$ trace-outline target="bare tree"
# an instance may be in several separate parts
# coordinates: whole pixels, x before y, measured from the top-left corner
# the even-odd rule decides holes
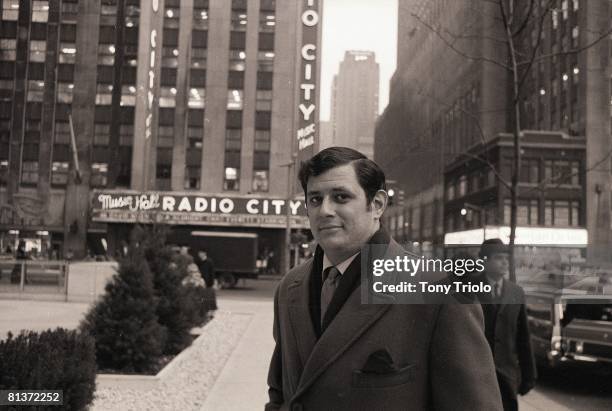
[[[510,87],[506,109],[510,115],[513,139],[513,151],[510,181],[506,180],[493,164],[480,157],[494,172],[500,181],[509,191],[511,200],[510,215],[510,279],[516,281],[515,271],[514,250],[517,222],[517,206],[519,194],[519,175],[521,167],[522,107],[525,92],[529,90],[526,86],[527,80],[534,66],[541,61],[563,55],[576,55],[594,46],[612,33],[612,25],[599,32],[592,32],[588,42],[556,52],[544,53],[542,42],[545,24],[547,19],[555,20],[570,7],[569,1],[549,0],[480,0],[480,3],[468,2],[464,7],[469,7],[471,12],[482,13],[484,9],[497,11],[493,14],[479,16],[485,20],[482,24],[491,24],[494,30],[488,30],[486,35],[472,27],[464,27],[459,31],[443,26],[442,22],[426,18],[418,11],[411,13],[412,17],[433,34],[449,49],[458,55],[470,61],[477,61],[503,69],[508,74]],[[501,57],[475,53],[473,47],[466,46],[472,41],[490,41],[506,50]],[[477,123],[481,141],[485,141],[486,137],[478,123],[479,119],[475,113],[465,113]],[[603,158],[595,163],[597,166],[605,161],[612,153],[607,153]],[[539,187],[550,182],[542,181]],[[466,151],[460,154],[470,156]],[[565,176],[557,176],[558,181]],[[556,8],[560,3],[562,8]]]

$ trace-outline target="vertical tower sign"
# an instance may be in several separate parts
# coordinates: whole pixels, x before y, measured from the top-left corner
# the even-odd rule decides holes
[[[300,18],[302,31],[301,45],[299,49],[300,69],[298,79],[298,117],[296,135],[298,151],[298,163],[313,156],[317,141],[317,124],[318,118],[317,101],[318,94],[317,83],[319,71],[319,64],[320,56],[318,44],[320,25],[320,0],[303,0],[303,5]]]
[[[160,82],[158,74],[161,63],[161,56],[160,49],[163,18],[163,0],[143,0],[140,22],[139,45],[139,54],[137,80],[137,103],[135,109],[135,132],[133,146],[131,187],[137,189],[149,189],[153,187],[155,182],[157,131],[157,115],[158,105],[157,96]]]

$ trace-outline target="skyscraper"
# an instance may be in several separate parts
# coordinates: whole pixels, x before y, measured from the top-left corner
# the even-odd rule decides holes
[[[333,81],[331,116],[333,139],[333,145],[352,147],[362,152],[370,158],[374,155],[374,131],[378,111],[379,73],[379,66],[375,59],[374,51],[345,51],[344,60],[340,64],[339,70]]]
[[[287,195],[288,167],[282,167],[297,149],[296,132],[300,110],[298,99],[300,72],[305,59],[309,65],[309,100],[317,101],[319,2],[260,0],[38,0],[32,1],[4,0],[0,28],[0,206],[0,240],[13,241],[12,235],[38,237],[37,231],[47,232],[44,242],[82,254],[88,238],[107,236],[111,253],[138,216],[115,220],[99,216],[93,222],[90,207],[95,192],[120,198],[128,189],[131,193],[158,192],[227,197],[284,199]],[[281,246],[285,222],[264,220],[246,225],[277,229],[264,233],[271,249]],[[315,31],[307,45],[302,45],[304,26]],[[308,113],[313,122],[318,116],[314,108]],[[200,222],[196,225],[216,226],[214,222]]]

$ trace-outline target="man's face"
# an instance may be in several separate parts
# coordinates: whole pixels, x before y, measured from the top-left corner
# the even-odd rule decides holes
[[[504,253],[492,253],[487,259],[485,263],[485,268],[486,274],[494,280],[498,280],[505,276],[509,271],[509,263],[508,254]]]
[[[347,164],[330,169],[318,176],[309,178],[307,185],[307,211],[313,236],[333,263],[337,264],[359,251],[360,249],[379,228],[379,220],[386,204],[386,195],[381,191],[376,195],[372,202],[368,204],[365,192],[359,184],[353,165]]]
[[[199,251],[198,254],[200,259],[205,260],[207,259],[207,253],[202,251]]]

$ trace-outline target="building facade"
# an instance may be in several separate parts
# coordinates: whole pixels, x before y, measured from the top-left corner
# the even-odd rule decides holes
[[[443,203],[448,207],[444,177],[448,167],[471,149],[495,139],[502,133],[511,132],[515,123],[510,92],[512,83],[509,71],[494,62],[506,63],[506,46],[495,39],[504,39],[503,26],[495,23],[500,10],[495,2],[401,0],[399,4],[398,67],[392,79],[390,102],[377,124],[375,155],[407,194],[403,208],[429,210],[431,232],[414,233],[410,241],[443,244],[443,235],[449,228],[446,208],[435,205]],[[611,183],[609,170],[595,165],[609,163],[610,141],[611,53],[612,41],[605,37],[601,40],[596,34],[609,31],[610,5],[606,2],[561,0],[546,7],[549,2],[539,2],[533,12],[535,16],[515,42],[524,57],[536,50],[534,62],[528,71],[521,70],[520,74],[525,76],[521,91],[520,113],[522,130],[550,131],[585,138],[585,160],[580,163],[583,188],[578,214],[585,218],[580,222],[588,229],[589,244],[607,244],[611,243],[610,209]],[[499,218],[503,218],[503,206],[498,204]],[[537,224],[548,227],[547,219],[542,219]],[[518,9],[523,2],[515,2]]]
[[[290,167],[283,167],[297,150],[298,104],[301,63],[306,59],[312,63],[312,83],[318,79],[318,41],[305,54],[302,50],[302,27],[320,29],[319,2],[293,1],[278,3],[274,0],[74,0],[25,1],[5,0],[0,29],[0,134],[0,202],[3,208],[0,230],[11,244],[17,231],[21,237],[47,233],[43,241],[60,252],[70,250],[82,256],[98,237],[104,237],[111,254],[136,218],[121,221],[91,218],[92,195],[146,194],[151,192],[262,200],[287,199]],[[262,224],[266,247],[278,249],[283,237],[283,224]],[[313,85],[311,101],[316,101],[319,92]],[[196,222],[214,228],[215,222]],[[319,118],[314,109],[311,118]]]
[[[343,60],[340,64],[338,74],[334,77],[332,87],[331,118],[333,138],[333,145],[351,147],[363,153],[370,158],[373,158],[374,148],[374,129],[378,112],[379,74],[379,66],[375,59],[375,53],[368,51],[346,51]]]

